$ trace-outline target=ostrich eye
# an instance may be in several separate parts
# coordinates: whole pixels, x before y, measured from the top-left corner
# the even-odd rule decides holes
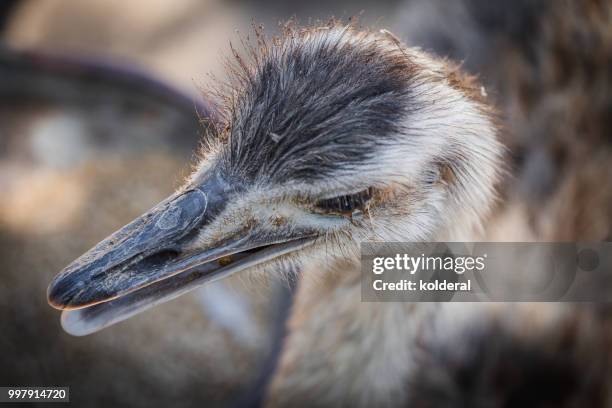
[[[331,198],[319,200],[315,205],[316,208],[323,212],[330,213],[336,213],[345,215],[349,215],[356,210],[363,210],[372,196],[372,188],[367,189],[354,194],[339,196]]]

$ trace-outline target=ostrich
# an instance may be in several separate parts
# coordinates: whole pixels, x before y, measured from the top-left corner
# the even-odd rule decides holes
[[[200,162],[190,177],[176,193],[90,250],[58,274],[47,289],[50,305],[63,310],[62,323],[67,332],[79,335],[91,333],[210,281],[239,272],[264,276],[300,274],[299,288],[288,326],[289,333],[266,399],[271,406],[317,405],[393,406],[414,401],[410,385],[418,383],[426,333],[431,333],[431,345],[467,326],[458,324],[496,313],[492,306],[420,303],[361,303],[359,243],[363,241],[467,241],[481,238],[482,224],[495,202],[495,187],[502,174],[502,147],[498,140],[494,116],[475,80],[449,62],[401,44],[391,33],[365,31],[335,23],[322,27],[302,28],[288,27],[281,37],[269,42],[260,37],[248,60],[238,56],[231,69],[233,81],[219,92],[221,123],[205,138]],[[562,322],[564,314],[556,309],[537,317],[548,322]],[[516,315],[530,314],[528,306]]]

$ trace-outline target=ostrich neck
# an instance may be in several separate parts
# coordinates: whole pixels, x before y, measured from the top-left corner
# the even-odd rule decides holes
[[[269,406],[295,406],[296,401],[319,406],[337,406],[339,401],[344,402],[351,406],[394,406],[404,400],[408,382],[415,369],[418,345],[424,328],[441,305],[432,303],[385,302],[361,302],[360,264],[356,261],[344,261],[331,265],[309,266],[304,269],[288,327],[289,334],[279,366],[269,390]],[[451,240],[456,234],[438,234],[439,239]],[[463,240],[467,236],[460,234]]]
[[[333,269],[342,271],[330,274],[315,270],[304,270],[288,326],[289,333],[277,372],[269,390],[269,406],[294,406],[297,400],[307,405],[324,406],[337,406],[339,401],[344,401],[353,406],[392,406],[403,400],[407,382],[415,367],[414,350],[422,325],[426,324],[438,305],[429,303],[383,302],[361,302],[360,264],[349,263],[341,265],[334,265]]]
[[[339,401],[350,402],[350,406],[381,406],[402,400],[402,389],[413,370],[412,349],[418,338],[419,328],[434,310],[434,304],[415,304],[400,302],[367,303],[361,301],[361,291],[359,266],[354,264],[342,272],[322,277],[317,271],[304,271],[289,323],[289,333],[276,375],[271,385],[269,397],[270,406],[295,406],[296,401],[303,401],[305,405],[324,406],[337,406]],[[312,279],[307,273],[312,272]]]

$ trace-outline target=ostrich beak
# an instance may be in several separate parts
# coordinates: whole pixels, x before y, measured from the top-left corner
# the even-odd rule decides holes
[[[314,241],[311,233],[293,233],[291,237],[269,229],[265,226],[254,226],[239,236],[221,237],[215,245],[195,251],[189,249],[189,243],[219,215],[231,198],[233,189],[217,176],[213,176],[201,185],[173,195],[107,238],[69,265],[54,278],[48,289],[48,300],[51,306],[63,310],[62,325],[67,332],[74,335],[85,335],[126,319],[151,307],[177,297],[206,283],[308,246]]]

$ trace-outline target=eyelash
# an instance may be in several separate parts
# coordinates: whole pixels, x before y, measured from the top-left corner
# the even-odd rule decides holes
[[[320,200],[315,204],[316,208],[328,213],[350,214],[356,210],[363,210],[372,197],[373,189],[369,188],[354,194],[341,196]]]

